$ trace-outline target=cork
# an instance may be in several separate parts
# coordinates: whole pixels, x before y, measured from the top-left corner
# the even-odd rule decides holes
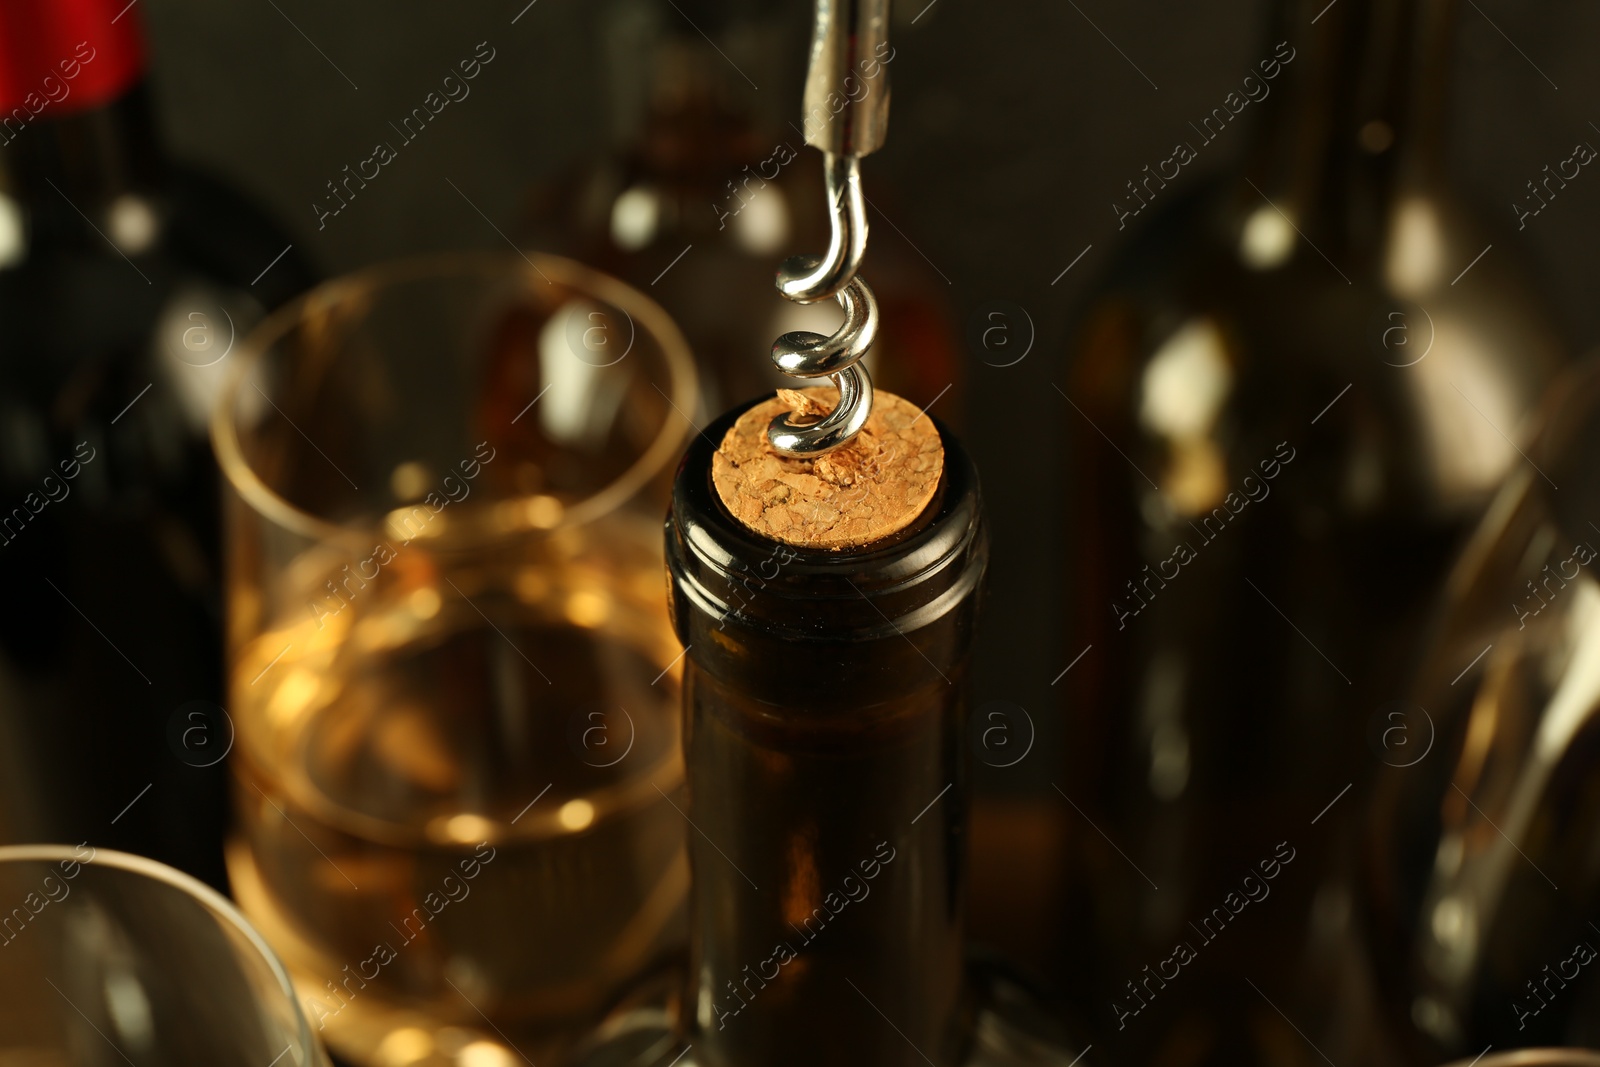
[[[770,447],[766,434],[771,419],[783,412],[822,417],[832,410],[839,398],[836,388],[824,386],[798,390],[780,389],[776,396],[747,410],[727,432],[712,460],[712,482],[728,510],[749,529],[777,541],[800,547],[842,550],[867,544],[904,529],[922,513],[934,496],[943,470],[944,450],[936,427],[918,408],[894,394],[876,390],[874,407],[861,432],[847,444],[812,461],[783,456]]]

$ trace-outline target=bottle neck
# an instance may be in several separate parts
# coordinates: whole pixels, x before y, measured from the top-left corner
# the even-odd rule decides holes
[[[35,210],[43,210],[52,199],[70,198],[81,209],[104,205],[127,193],[151,193],[159,187],[163,173],[162,158],[147,88],[140,82],[117,98],[96,107],[54,117],[41,116],[0,153],[16,196]]]
[[[141,204],[158,190],[162,177],[161,156],[144,79],[146,52],[137,12],[114,0],[0,0],[0,163],[6,193],[24,206],[33,247],[55,247],[103,240],[94,227],[124,250],[144,244],[138,239],[154,215]]]
[[[657,169],[675,173],[713,164],[719,177],[729,166],[760,159],[774,137],[788,137],[788,129],[767,98],[781,94],[754,93],[738,71],[770,55],[784,40],[783,27],[768,16],[759,16],[721,0],[685,3],[679,13],[642,0],[614,0],[603,12],[607,98],[612,141],[625,151],[639,153]]]
[[[1266,112],[1251,150],[1246,172],[1258,190],[1243,186],[1239,198],[1255,207],[1263,193],[1294,219],[1296,227],[1331,256],[1377,253],[1397,202],[1441,184],[1455,0],[1301,0],[1289,0],[1279,6],[1269,50],[1284,42],[1295,55],[1263,104]]]
[[[749,532],[723,509],[711,485],[711,439],[720,440],[737,411],[697,438],[679,471],[668,538],[675,624],[687,650],[685,752],[694,879],[687,1021],[699,1061],[713,1067],[831,1063],[909,1066],[955,1063],[965,1037],[962,970],[965,799],[964,738],[966,664],[987,548],[975,473],[946,430],[945,481],[920,526],[856,553],[813,552],[781,546]]]

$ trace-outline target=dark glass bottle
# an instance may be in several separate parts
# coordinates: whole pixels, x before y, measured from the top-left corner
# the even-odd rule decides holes
[[[1072,767],[1064,791],[1100,832],[1082,824],[1075,864],[1084,897],[1069,904],[1079,941],[1098,946],[1097,962],[1070,975],[1135,1063],[1259,1062],[1312,1055],[1295,1027],[1315,1036],[1340,970],[1319,952],[1350,943],[1349,837],[1379,763],[1364,739],[1368,718],[1401,691],[1408,659],[1453,550],[1497,482],[1520,460],[1512,441],[1560,354],[1550,318],[1515,272],[1511,251],[1460,210],[1445,181],[1441,144],[1454,4],[1443,0],[1289,1],[1254,66],[1195,123],[1175,131],[1181,143],[1131,180],[1112,209],[1129,233],[1125,248],[1083,317],[1079,346],[1063,388],[1083,524],[1075,533],[1069,658],[1085,656],[1066,677]],[[1260,120],[1242,171],[1184,193],[1181,171],[1199,156],[1245,146],[1241,120]],[[1281,844],[1296,856],[1258,904],[1243,895]],[[1180,942],[1196,953],[1194,967],[1174,961]],[[1199,932],[1219,907],[1221,933]],[[1341,1034],[1320,1047],[1337,1062]],[[1146,984],[1162,968],[1181,977]]]
[[[1600,1047],[1600,596],[1600,477],[1593,463],[1600,446],[1600,367],[1592,362],[1552,392],[1553,414],[1529,456],[1502,489],[1456,564],[1430,650],[1406,701],[1392,708],[1391,766],[1384,769],[1371,815],[1366,895],[1381,998],[1413,1061],[1475,1055],[1486,1047],[1557,1045]]]
[[[25,755],[0,800],[0,825],[9,840],[81,840],[154,856],[220,885],[226,778],[221,759],[232,730],[218,708],[222,690],[217,477],[204,430],[233,345],[259,315],[303,286],[308,274],[287,239],[239,195],[215,180],[167,160],[153,125],[139,13],[111,0],[0,0],[0,560],[0,583],[16,605],[0,619],[0,729]]]
[[[526,235],[540,249],[565,253],[629,282],[661,303],[685,332],[700,365],[708,414],[793,382],[774,370],[767,356],[773,338],[794,329],[832,333],[841,318],[834,302],[804,305],[772,300],[771,280],[780,261],[795,248],[828,247],[828,203],[821,174],[799,128],[759,109],[762,98],[793,99],[771,89],[780,72],[756,64],[780,49],[782,24],[721,0],[698,0],[677,10],[639,0],[612,0],[604,16],[611,48],[606,79],[615,144],[601,160],[531,192]],[[922,407],[938,399],[937,413],[959,426],[964,371],[956,338],[943,307],[927,297],[946,282],[888,225],[878,227],[863,268],[879,304],[882,328],[867,361],[876,383]],[[874,180],[874,200],[895,216],[894,198]],[[751,69],[767,90],[757,94],[740,74]],[[865,92],[884,91],[864,78]],[[882,72],[892,71],[892,53]]]
[[[944,426],[945,474],[933,501],[912,527],[883,540],[841,553],[793,548],[754,534],[727,513],[710,481],[712,440],[720,440],[739,412],[735,410],[694,441],[678,473],[666,536],[674,621],[686,649],[686,766],[692,839],[691,942],[686,966],[651,987],[603,1027],[584,1063],[669,1063],[691,1048],[682,1061],[710,1065],[1058,1063],[1071,1061],[1023,987],[999,968],[968,969],[962,946],[967,774],[963,736],[968,657],[989,546],[974,468]]]

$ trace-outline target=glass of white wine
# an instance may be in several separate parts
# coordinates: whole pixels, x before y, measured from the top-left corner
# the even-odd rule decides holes
[[[203,1067],[225,1064],[271,1064],[275,1067],[327,1067],[328,1062],[298,1004],[288,975],[258,934],[227,899],[188,875],[147,858],[84,845],[25,845],[0,847],[0,1061],[13,1067],[108,1067],[127,1063]]]
[[[245,343],[212,429],[227,481],[228,641],[236,816],[227,856],[235,897],[289,966],[313,1027],[338,1055],[368,1067],[546,1063],[635,972],[681,940],[687,877],[678,714],[679,651],[666,614],[661,547],[666,478],[692,428],[698,389],[691,354],[669,317],[639,293],[604,275],[557,257],[468,253],[399,262],[328,282],[269,319]]]

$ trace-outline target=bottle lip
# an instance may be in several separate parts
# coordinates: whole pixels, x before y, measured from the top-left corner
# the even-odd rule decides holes
[[[746,527],[726,508],[712,482],[712,456],[733,422],[763,397],[730,410],[693,439],[678,469],[667,527],[667,558],[677,595],[709,618],[743,624],[794,640],[858,640],[913,630],[934,620],[975,591],[987,565],[988,539],[977,469],[948,427],[934,418],[946,453],[941,479],[933,499],[919,518],[904,530],[853,550],[808,549],[773,540]],[[678,618],[680,637],[688,620]]]
[[[146,74],[147,50],[138,15],[127,0],[0,0],[0,146],[18,136],[33,120],[58,118],[100,107],[123,95]]]

